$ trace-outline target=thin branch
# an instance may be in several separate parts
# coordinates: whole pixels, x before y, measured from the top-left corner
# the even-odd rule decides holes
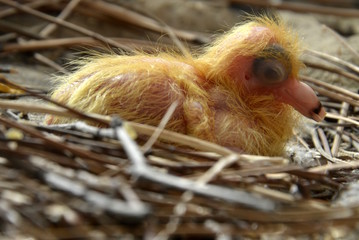
[[[230,2],[240,4],[248,4],[252,6],[268,7],[283,10],[289,10],[297,12],[310,13],[314,13],[330,15],[346,17],[359,17],[359,10],[355,9],[344,8],[330,7],[322,5],[317,5],[298,2],[277,1],[263,0],[230,0]]]
[[[89,36],[105,44],[131,52],[132,50],[126,46],[123,45],[103,36],[95,32],[89,30],[85,28],[79,26],[57,18],[33,9],[27,6],[23,5],[20,4],[11,0],[0,0],[0,4],[1,3],[8,5],[17,9],[20,11],[30,14],[47,21],[55,23],[59,25],[80,33],[84,35]]]
[[[349,62],[343,60],[337,57],[321,52],[313,50],[307,49],[306,48],[305,52],[313,56],[323,59],[327,61],[346,68],[354,72],[359,75],[359,67]]]
[[[57,19],[61,19],[63,20],[67,18],[77,6],[80,2],[82,0],[71,0],[61,12],[57,17]],[[49,36],[55,29],[56,31],[57,25],[54,23],[52,23],[48,25],[40,31],[39,35],[45,37]]]
[[[359,53],[350,45],[349,44],[346,39],[345,39],[340,35],[332,29],[325,25],[322,25],[323,28],[331,34],[342,43],[342,45],[348,49],[352,54],[352,55],[358,59],[359,59]]]
[[[305,65],[309,67],[318,69],[330,72],[335,73],[339,75],[343,76],[356,81],[357,82],[359,82],[359,77],[356,75],[345,70],[341,68],[333,67],[328,66],[317,62],[318,63],[311,62],[304,60]]]
[[[336,130],[336,134],[334,138],[331,150],[332,154],[332,155],[336,157],[338,153],[339,147],[341,140],[341,134],[343,133],[344,129],[344,127],[340,126],[338,126]],[[342,107],[340,111],[340,115],[343,117],[347,117],[349,108],[349,104],[345,102],[343,102],[342,105]],[[344,122],[344,120],[339,119],[338,122],[339,124]]]
[[[143,178],[149,181],[160,183],[179,189],[214,198],[222,199],[231,202],[243,204],[256,209],[267,210],[274,210],[275,206],[274,202],[268,199],[262,198],[260,196],[254,195],[245,191],[237,189],[236,190],[208,184],[205,185],[186,179],[172,175],[157,171],[151,167],[148,166],[145,159],[135,142],[130,138],[125,130],[121,127],[116,127],[115,129],[119,140],[123,143],[123,146],[128,157],[133,164],[132,171],[137,177]]]
[[[22,52],[38,50],[55,49],[60,47],[64,47],[69,48],[82,46],[89,47],[100,47],[96,45],[98,41],[88,37],[73,37],[69,38],[63,38],[40,40],[32,40],[25,43],[5,43],[0,50],[3,52]],[[161,45],[152,43],[152,42],[144,40],[131,39],[125,38],[110,38],[113,40],[132,49],[135,48],[142,49],[146,51],[154,50],[161,46],[166,49],[172,48],[168,45],[162,44]]]
[[[46,96],[42,95],[30,90],[23,87],[10,81],[4,77],[5,76],[0,75],[0,83],[4,83],[17,89],[19,89],[33,96],[41,99],[47,102],[49,102],[58,106],[65,109],[73,114],[78,117],[88,120],[96,122],[102,124],[106,125],[109,123],[100,119],[92,118],[92,117],[74,109],[64,104],[57,102]]]

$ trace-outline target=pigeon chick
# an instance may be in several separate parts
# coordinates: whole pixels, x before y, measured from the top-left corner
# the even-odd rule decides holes
[[[298,58],[300,51],[296,35],[291,32],[280,19],[261,16],[254,17],[217,38],[214,42],[203,49],[203,54],[196,56],[183,56],[172,53],[159,53],[152,55],[141,53],[132,56],[114,55],[104,55],[85,60],[75,72],[67,76],[62,77],[60,83],[52,95],[53,99],[83,111],[107,115],[117,115],[126,120],[157,126],[169,107],[176,100],[179,104],[166,128],[178,132],[190,135],[250,154],[272,155],[282,155],[287,140],[292,136],[292,130],[298,121],[298,113],[320,122],[325,116],[325,111],[311,88],[297,79],[298,72],[302,65]],[[47,124],[68,123],[71,120],[48,115],[45,120]]]

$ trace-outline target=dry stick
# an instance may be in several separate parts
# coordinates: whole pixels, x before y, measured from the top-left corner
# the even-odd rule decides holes
[[[59,149],[67,150],[73,154],[79,157],[90,159],[95,161],[100,162],[111,164],[117,164],[118,162],[114,160],[111,160],[107,158],[102,155],[99,155],[95,153],[87,151],[77,147],[67,145],[67,144],[57,141],[45,136],[39,131],[31,127],[23,125],[23,124],[0,117],[0,123],[4,124],[4,125],[22,130],[22,131],[40,139],[44,141],[48,144]]]
[[[32,1],[29,3],[23,5],[25,5],[29,7],[34,9],[42,7],[47,5],[51,5],[59,2],[61,0],[40,0],[36,1]],[[18,10],[14,8],[11,8],[4,10],[0,12],[0,18],[2,18],[10,16],[17,13],[18,11]]]
[[[357,74],[359,74],[359,67],[353,64],[343,60],[337,57],[321,52],[308,49],[306,49],[305,52],[311,55],[328,61],[329,62],[331,62],[340,66],[342,66],[349,69]]]
[[[65,20],[72,12],[77,6],[80,2],[82,0],[71,0],[61,12],[56,18],[59,19]],[[57,24],[53,23],[51,23],[41,30],[39,34],[41,36],[46,37],[52,33],[57,28]]]
[[[353,92],[340,87],[334,86],[336,85],[329,84],[325,82],[306,76],[300,75],[300,79],[301,79],[306,82],[312,83],[322,87],[324,87],[332,91],[334,91],[359,101],[359,94]]]
[[[344,161],[338,158],[334,157],[333,157],[324,150],[321,145],[318,135],[317,131],[315,129],[311,132],[312,138],[312,140],[314,145],[319,153],[324,157],[330,161],[334,163],[342,163],[351,164],[349,163]]]
[[[335,162],[335,160],[333,160],[333,157],[327,153],[326,152],[322,147],[322,146],[319,139],[318,134],[315,128],[313,131],[311,131],[312,140],[315,147],[318,152],[325,158],[331,162]]]
[[[328,141],[322,128],[318,128],[317,130],[319,135],[319,137],[326,153],[332,157],[333,157],[332,155]]]
[[[343,131],[343,134],[341,136],[343,141],[348,142],[346,143],[352,144],[355,148],[355,144],[359,144],[359,140],[358,137],[357,137],[353,134],[346,131]],[[337,132],[333,130],[330,129],[326,130],[333,136],[335,136]],[[339,151],[341,150],[340,148]]]
[[[344,70],[344,69],[333,67],[327,66],[319,63],[315,63],[304,60],[305,65],[312,68],[320,69],[326,71],[327,71],[338,74],[348,78],[356,81],[359,82],[359,77],[356,75]],[[6,46],[5,44],[4,48]]]
[[[72,113],[74,115],[81,118],[96,122],[102,124],[104,124],[106,127],[108,124],[109,123],[101,119],[94,118],[88,115],[74,109],[66,105],[53,100],[48,97],[29,90],[8,80],[2,75],[0,73],[0,83],[4,83],[17,89],[19,89],[35,97],[37,97],[45,101],[49,102],[65,109]]]
[[[64,73],[68,73],[68,71],[66,70],[58,64],[45,56],[41,54],[37,53],[35,53],[34,56],[35,59],[44,64],[49,66],[58,71]]]
[[[253,6],[268,7],[285,10],[289,10],[298,12],[311,13],[315,13],[331,15],[346,17],[359,17],[359,10],[353,9],[348,9],[332,7],[329,7],[321,5],[317,5],[295,2],[297,3],[291,2],[281,1],[259,0],[229,0],[233,3],[246,4]]]
[[[162,33],[167,33],[166,29],[153,19],[150,18],[129,10],[118,5],[113,4],[103,1],[97,1],[87,0],[81,2],[81,5],[91,9],[95,11],[99,11],[108,16],[110,16],[118,20],[123,21],[157,32]],[[209,41],[209,39],[201,37],[196,34],[186,31],[176,29],[172,29],[176,36],[182,39],[189,41],[199,41],[204,43]]]
[[[200,184],[206,184],[214,179],[218,174],[222,172],[223,169],[234,163],[247,158],[247,155],[233,154],[231,154],[220,159],[208,170],[198,178],[196,182]],[[263,187],[257,186],[253,186],[249,188],[255,192],[264,195],[273,199],[276,199],[282,202],[292,202],[295,200],[294,197],[289,194],[283,193],[275,190],[267,189]]]
[[[239,154],[233,154],[223,157],[217,161],[214,165],[198,178],[196,181],[198,184],[202,184],[204,185],[211,181],[225,168],[240,160],[241,159],[241,155]]]
[[[94,46],[98,41],[88,37],[73,37],[71,38],[64,38],[29,41],[25,43],[7,43],[2,46],[1,51],[6,52],[10,52],[15,51],[22,52],[55,48],[62,47],[85,46]],[[156,45],[149,41],[124,38],[110,38],[114,41],[119,42],[127,47],[140,48],[144,50],[151,50],[155,49]],[[169,49],[171,46],[163,44],[164,48]]]
[[[307,142],[300,136],[299,135],[298,131],[297,130],[293,130],[294,135],[301,145],[302,144],[306,149],[306,150],[310,151],[310,148]]]
[[[346,39],[345,39],[340,35],[337,33],[332,29],[325,25],[322,25],[322,27],[330,33],[344,45],[342,46],[345,46],[353,55],[354,56],[359,59],[359,53],[348,43]]]
[[[38,36],[38,35],[31,32],[27,30],[26,30],[19,25],[14,23],[7,22],[3,20],[0,20],[0,28],[2,31],[13,32],[18,34],[19,35],[20,35],[35,39],[45,39],[42,37]]]
[[[354,169],[359,167],[359,161],[349,161],[351,162],[334,163],[336,164],[326,165],[310,168],[308,171],[310,172],[323,173],[324,173],[328,171],[332,171],[340,169]]]
[[[114,191],[121,191],[124,200],[122,200],[110,195],[106,195],[106,193],[96,190],[92,190],[92,186],[97,184],[92,181],[88,181],[86,185],[82,183],[88,179],[81,179],[78,175],[75,177],[64,174],[58,170],[53,171],[59,166],[55,163],[46,163],[52,165],[52,166],[47,167],[40,163],[48,160],[37,157],[30,157],[30,161],[33,166],[37,168],[36,173],[40,172],[44,181],[53,187],[60,189],[69,193],[72,195],[83,198],[95,205],[101,209],[105,209],[116,214],[133,217],[143,217],[149,213],[149,209],[139,200],[134,192],[127,185],[123,180],[122,182],[118,176],[117,178],[118,182],[110,183]],[[88,177],[93,178],[91,179],[98,177],[89,173],[88,172]],[[100,183],[100,178],[95,182]],[[97,186],[99,190],[101,187]]]
[[[161,24],[168,35],[172,41],[178,48],[185,57],[191,57],[191,53],[189,51],[179,39],[175,32],[174,33],[174,29],[168,25],[158,17],[154,15],[147,12],[145,14],[151,18],[155,20],[160,24]]]
[[[162,140],[191,147],[202,151],[213,152],[223,156],[235,153],[232,151],[222,146],[189,136],[183,134],[177,133],[168,130],[164,130],[159,137]],[[61,108],[53,106],[47,106],[37,105],[26,103],[20,102],[16,102],[9,100],[0,100],[0,108],[10,109],[14,109],[25,112],[30,112],[45,113],[65,117],[78,117],[79,115]],[[149,136],[151,136],[156,129],[155,127],[147,125],[131,122],[127,122],[130,127],[134,128],[136,132]],[[95,114],[90,113],[85,115],[91,116],[92,121],[96,121],[95,120],[103,122],[109,125],[111,118],[110,116],[106,116]]]
[[[34,58],[40,62],[53,68],[61,72],[66,73],[67,73],[67,71],[59,65],[47,57],[43,55],[38,53],[34,53]],[[18,38],[18,42],[21,44],[24,43],[28,42],[27,41],[21,38]]]
[[[340,120],[340,119],[346,122],[353,124],[358,127],[359,127],[359,121],[354,120],[350,118],[341,116],[336,114],[331,113],[327,113],[326,116],[326,118],[330,118]]]
[[[87,29],[57,18],[51,16],[30,8],[24,5],[22,5],[11,0],[0,0],[0,4],[1,3],[8,5],[17,9],[23,12],[30,14],[47,21],[55,23],[59,25],[80,33],[91,37],[97,40],[98,40],[106,45],[108,45],[119,48],[130,52],[133,50],[126,46],[103,36]]]
[[[327,96],[331,98],[339,101],[346,102],[354,106],[359,107],[359,101],[357,100],[353,100],[352,98],[348,97],[345,96],[338,93],[336,93],[332,91],[324,89],[323,88],[310,83],[307,84],[314,90],[322,95]]]
[[[336,134],[334,138],[331,150],[333,156],[336,157],[338,153],[339,147],[341,140],[341,136],[343,132],[344,128],[345,127],[339,126],[336,130]],[[341,112],[340,110],[340,115],[344,117],[347,117],[348,111],[350,105],[348,103],[344,102],[342,104]],[[338,123],[342,123],[345,121],[341,120],[338,120]]]
[[[178,101],[174,101],[176,102],[173,102],[164,115],[155,131],[148,140],[142,147],[141,149],[144,153],[145,152],[149,151],[158,138],[173,114],[176,109],[178,105]]]
[[[50,59],[41,54],[37,53],[34,54],[35,59],[36,59],[45,64],[63,73],[68,73],[68,71]],[[78,4],[81,0],[72,0],[63,10],[58,16],[57,19],[61,19],[63,20],[67,18],[71,13],[72,11]],[[42,37],[47,37],[57,28],[57,24],[51,23],[41,30],[39,34]]]
[[[4,43],[11,40],[16,38],[17,36],[17,34],[12,32],[11,33],[7,33],[0,36],[0,44],[1,42],[3,46],[4,44],[2,43]]]
[[[276,204],[271,200],[237,189],[236,190],[219,186],[207,184],[205,185],[199,184],[194,181],[165,173],[157,171],[153,168],[147,165],[146,160],[136,144],[128,135],[125,129],[121,127],[116,127],[115,129],[118,139],[123,143],[123,147],[128,157],[133,165],[132,170],[133,174],[150,181],[167,185],[179,189],[192,192],[209,197],[217,198],[223,200],[246,205],[256,209],[267,210],[274,210]]]

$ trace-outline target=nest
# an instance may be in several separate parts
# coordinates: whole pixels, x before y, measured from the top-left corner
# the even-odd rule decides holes
[[[0,218],[2,235],[10,238],[59,239],[107,239],[125,237],[132,239],[205,238],[228,239],[237,235],[248,239],[266,237],[275,239],[288,236],[356,237],[359,220],[358,178],[359,174],[359,111],[359,95],[339,87],[305,76],[300,77],[318,93],[328,113],[325,121],[314,125],[308,135],[295,134],[294,145],[310,153],[311,165],[301,166],[292,162],[295,157],[305,162],[304,155],[296,155],[285,157],[273,157],[239,154],[223,147],[195,138],[164,130],[166,123],[171,115],[171,107],[158,128],[127,121],[114,117],[84,113],[52,101],[38,89],[31,89],[11,81],[3,74],[0,78],[2,91],[0,105],[4,110],[0,117],[0,192]],[[46,20],[82,33],[100,42],[126,50],[134,46],[119,39],[110,39],[63,20],[39,12],[28,6],[5,0],[0,2],[24,12],[37,15]],[[356,66],[328,55],[308,50],[310,54],[331,63],[334,67],[318,64],[314,67],[345,76],[357,81],[359,72]],[[21,44],[6,41],[2,51],[32,51],[50,47],[65,41],[57,38],[49,40],[38,40]],[[29,116],[40,113],[71,117],[79,120],[72,124],[47,126],[29,120]],[[204,40],[203,36],[170,30],[172,34],[195,41]],[[16,100],[29,96],[51,102],[52,106]],[[73,38],[65,44],[89,43],[89,38]],[[109,2],[97,1],[95,5],[103,11],[108,11]],[[152,30],[167,31],[166,27],[153,20]],[[108,127],[98,128],[88,125],[84,121],[95,122]],[[49,3],[42,6],[58,8],[63,2]],[[141,40],[135,43],[150,48],[150,44]],[[69,5],[74,8],[79,1],[70,1]],[[57,64],[46,59],[47,63],[58,68]],[[128,17],[135,13],[125,9]],[[12,72],[11,66],[1,72]],[[92,6],[90,1],[83,1],[85,5]]]

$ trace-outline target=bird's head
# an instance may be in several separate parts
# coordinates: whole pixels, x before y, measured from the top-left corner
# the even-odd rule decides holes
[[[298,45],[298,37],[288,29],[285,25],[279,18],[275,17],[259,16],[261,17],[251,17],[250,20],[241,25],[235,27],[229,32],[218,38],[207,50],[203,57],[212,66],[209,75],[213,75],[212,79],[246,90],[250,94],[260,94],[273,95],[276,100],[290,105],[303,115],[316,121],[321,121],[325,116],[325,112],[314,92],[309,86],[301,82],[297,78],[299,69],[303,66],[299,59],[300,49]]]

